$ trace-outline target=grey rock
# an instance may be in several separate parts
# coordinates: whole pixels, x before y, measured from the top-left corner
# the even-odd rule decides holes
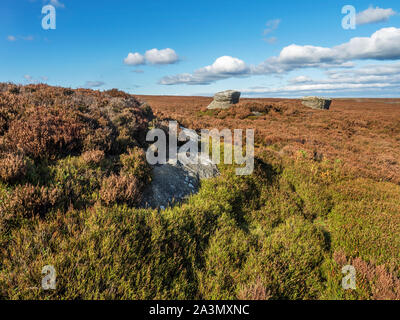
[[[153,179],[150,185],[145,188],[142,203],[142,207],[159,208],[173,206],[173,205],[182,201],[190,195],[198,192],[202,179],[212,178],[220,174],[217,167],[207,156],[199,155],[196,159],[196,164],[185,164],[180,161],[175,162],[170,160],[167,164],[153,166]]]
[[[312,96],[308,97],[303,97],[302,99],[302,103],[303,105],[314,109],[329,110],[332,100],[330,99],[323,98]]]
[[[233,105],[239,103],[241,93],[237,91],[231,90],[226,90],[228,91],[219,92],[215,94],[213,102],[208,106],[208,109],[227,109],[231,107]]]

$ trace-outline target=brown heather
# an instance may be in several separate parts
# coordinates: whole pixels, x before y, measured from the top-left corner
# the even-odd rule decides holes
[[[356,286],[361,288],[368,294],[365,298],[377,300],[400,300],[400,280],[393,270],[388,270],[388,267],[381,265],[378,266],[372,263],[367,262],[358,257],[349,260],[344,253],[340,251],[336,251],[333,256],[334,260],[340,267],[340,268],[346,265],[353,265],[356,271]]]
[[[254,283],[254,284],[247,285],[241,287],[237,296],[238,300],[268,300],[272,297],[271,296],[264,285],[261,278],[259,276]]]
[[[59,209],[64,211],[71,206],[84,207],[93,205],[98,199],[102,182],[109,183],[107,192],[103,190],[101,194],[107,203],[111,203],[114,195],[115,201],[136,205],[140,199],[142,187],[148,180],[151,173],[138,146],[145,146],[145,137],[149,121],[149,112],[142,110],[139,102],[132,96],[114,89],[103,93],[96,91],[81,89],[76,90],[40,85],[16,86],[12,84],[0,84],[0,180],[8,189],[1,189],[0,198],[1,213],[8,217],[20,217],[43,216],[50,211]],[[111,174],[116,177],[114,173],[122,166],[119,161],[120,155],[124,162],[123,166],[130,176],[104,179]]]
[[[91,150],[93,151],[88,151],[84,152],[81,156],[84,163],[89,164],[99,165],[104,159],[105,158],[105,154],[104,151],[100,150]]]
[[[56,188],[50,189],[43,186],[38,188],[28,184],[21,186],[17,186],[14,190],[13,194],[0,206],[0,215],[11,214],[15,216],[32,217],[36,215],[44,215],[57,204],[60,199],[61,194],[60,190]]]
[[[111,175],[103,180],[102,186],[99,192],[101,200],[103,201],[106,206],[111,206],[115,204],[127,204],[131,206],[135,206],[139,204],[141,200],[141,191],[142,187],[138,179],[133,175]]]
[[[28,171],[29,167],[31,164],[29,160],[21,154],[17,153],[18,154],[11,153],[7,153],[0,156],[0,179],[6,182],[12,183],[19,180],[24,178]]]
[[[78,122],[69,115],[66,110],[57,110],[54,115],[48,107],[35,107],[26,109],[23,117],[17,120],[12,121],[6,136],[6,143],[17,150],[26,154],[36,159],[43,158],[48,158],[53,159],[62,155],[79,152],[81,145],[80,139],[82,132],[83,124]]]
[[[400,99],[334,99],[330,111],[312,110],[301,105],[301,101],[288,99],[241,99],[241,103],[228,110],[208,110],[206,108],[213,98],[199,97],[145,96],[137,96],[141,100],[147,102],[152,108],[156,116],[161,119],[175,119],[185,126],[196,130],[211,128],[223,129],[228,128],[242,129],[251,128],[255,129],[257,149],[260,153],[266,148],[296,157],[298,151],[302,150],[311,159],[316,155],[325,159],[335,160],[340,159],[344,163],[345,169],[359,176],[370,177],[378,181],[391,181],[400,184]],[[262,112],[263,116],[253,116],[252,111]]]
[[[20,150],[34,158],[47,159],[51,160],[73,154],[78,154],[83,151],[102,150],[107,153],[118,154],[125,151],[127,147],[141,146],[145,144],[145,135],[149,120],[147,113],[140,108],[140,103],[130,95],[114,90],[105,93],[84,89],[73,90],[42,85],[31,85],[23,87],[8,85],[9,89],[5,90],[3,84],[3,90],[0,94],[0,134],[5,136],[0,149],[13,151]]]

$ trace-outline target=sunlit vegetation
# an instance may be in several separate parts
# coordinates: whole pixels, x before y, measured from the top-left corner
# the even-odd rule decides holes
[[[299,149],[296,144],[285,146],[291,153],[281,152],[278,144],[260,141],[257,150],[254,175],[237,177],[232,166],[220,165],[221,176],[203,182],[199,192],[180,205],[163,211],[139,208],[142,189],[151,181],[151,171],[144,158],[145,135],[152,117],[151,109],[131,96],[115,90],[103,93],[87,90],[73,90],[39,85],[22,87],[2,84],[0,98],[0,294],[2,299],[400,299],[400,186],[383,174],[379,177],[349,170],[345,160],[311,155],[306,143]],[[246,110],[296,119],[296,114],[305,115],[302,108],[256,105],[244,105],[245,111],[225,111],[221,114],[225,127],[234,128],[229,120],[234,117],[237,127],[248,126],[248,121],[262,121],[248,119]],[[42,267],[53,264],[57,273],[57,289],[46,291],[41,288]],[[342,266],[351,264],[357,269],[357,290],[342,289]],[[191,117],[199,119],[210,116],[199,108]]]

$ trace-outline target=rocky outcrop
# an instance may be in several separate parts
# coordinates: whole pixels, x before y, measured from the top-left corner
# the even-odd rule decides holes
[[[179,161],[175,163],[171,161],[162,165],[157,165],[153,167],[153,179],[150,185],[144,191],[142,203],[142,207],[159,208],[162,210],[166,208],[182,201],[189,196],[198,192],[201,180],[214,177],[220,174],[216,165],[207,157],[200,155],[196,164],[184,164]]]
[[[153,178],[152,183],[145,188],[142,201],[141,206],[147,208],[160,208],[161,210],[181,202],[192,194],[197,193],[201,184],[201,180],[215,177],[219,175],[219,170],[209,157],[201,153],[190,163],[184,163],[178,159],[184,158],[182,152],[176,155],[178,160],[171,160],[167,151],[167,159],[170,159],[167,163],[163,164],[154,165],[152,174]],[[190,130],[178,125],[178,132],[183,133],[188,138],[198,141],[200,138],[194,130]],[[157,124],[156,127],[162,129],[168,137],[168,121],[164,121]],[[158,151],[154,144],[149,147],[155,152]]]
[[[237,91],[231,90],[226,90],[228,91],[219,92],[215,94],[213,102],[208,106],[208,109],[227,109],[231,107],[233,105],[239,103],[241,93]]]
[[[329,110],[332,100],[330,99],[323,98],[311,96],[312,97],[303,97],[302,100],[302,104],[313,109]]]

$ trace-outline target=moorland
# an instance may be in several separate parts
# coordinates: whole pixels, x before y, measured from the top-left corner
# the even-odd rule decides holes
[[[52,87],[45,85],[18,86],[11,84],[0,85],[0,299],[400,299],[400,99],[334,99],[330,111],[307,109],[299,100],[281,99],[242,99],[239,104],[229,110],[207,110],[211,98],[197,97],[134,96],[117,90],[99,91]],[[202,181],[199,192],[179,205],[163,210],[141,208],[139,204],[144,187],[152,181],[152,171],[145,159],[146,132],[161,120],[175,119],[183,126],[196,130],[211,128],[255,129],[255,172],[248,176],[236,176],[233,166],[219,164],[220,176]],[[44,290],[40,287],[44,265],[53,265],[57,273],[57,290]],[[342,285],[342,267],[350,264],[356,268],[356,290],[343,290]]]

